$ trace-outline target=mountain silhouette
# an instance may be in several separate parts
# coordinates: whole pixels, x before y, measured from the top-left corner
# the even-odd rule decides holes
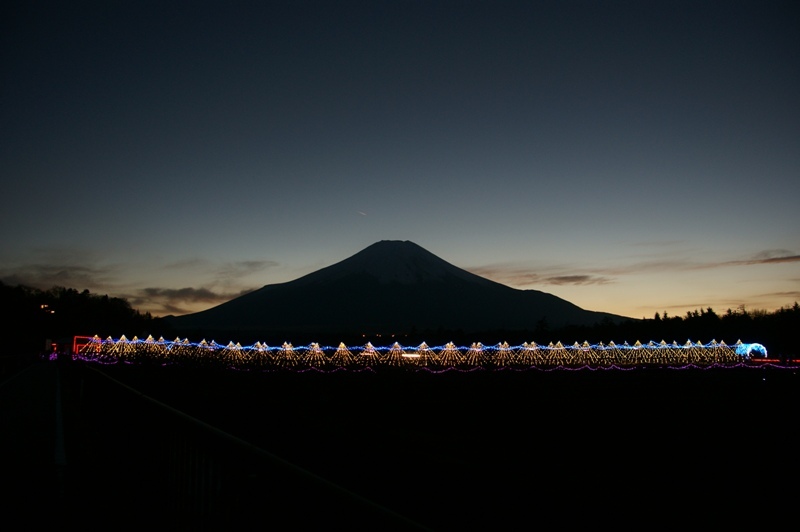
[[[575,325],[593,325],[602,321],[620,322],[629,318],[612,314],[585,310],[565,300],[541,291],[515,289],[460,269],[412,242],[383,240],[373,244],[344,260],[289,282],[268,285],[207,310],[182,316],[168,316],[163,319],[176,331],[206,337],[212,334],[271,335],[280,334],[282,338],[294,338],[298,335],[398,335],[427,331],[452,331],[475,332],[505,330],[530,331],[544,323],[553,328]]]

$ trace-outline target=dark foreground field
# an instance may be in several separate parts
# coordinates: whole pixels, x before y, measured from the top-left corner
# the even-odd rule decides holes
[[[86,525],[221,530],[370,529],[491,530],[570,529],[601,525],[641,529],[657,524],[670,527],[712,527],[751,524],[767,530],[794,514],[797,500],[799,379],[796,370],[771,368],[542,371],[409,372],[245,373],[167,367],[99,366],[72,363],[62,365],[68,462],[65,507],[69,517]],[[187,415],[223,432],[194,424]]]

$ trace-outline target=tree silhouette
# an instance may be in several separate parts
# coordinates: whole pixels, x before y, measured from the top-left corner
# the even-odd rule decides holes
[[[5,339],[3,351],[10,355],[9,349],[41,352],[46,349],[48,341],[66,342],[77,336],[83,336],[118,337],[124,334],[146,337],[155,320],[147,313],[141,313],[131,307],[126,299],[92,294],[87,289],[79,293],[76,289],[56,286],[48,290],[42,290],[22,285],[10,286],[0,281],[0,308],[2,312],[0,328]]]

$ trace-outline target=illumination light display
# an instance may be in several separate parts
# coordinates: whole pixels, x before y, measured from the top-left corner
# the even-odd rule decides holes
[[[653,365],[671,367],[735,365],[767,358],[767,350],[762,344],[737,342],[731,345],[713,340],[705,344],[688,340],[685,344],[660,342],[610,343],[564,345],[560,342],[541,345],[532,342],[514,346],[504,342],[488,347],[477,341],[469,346],[456,346],[452,341],[442,346],[428,346],[425,342],[415,347],[404,346],[397,342],[385,347],[377,347],[368,342],[355,350],[341,343],[337,346],[322,346],[317,343],[296,347],[287,341],[277,347],[260,342],[247,346],[231,342],[224,346],[213,341],[190,342],[187,338],[168,341],[163,338],[129,339],[124,335],[119,338],[76,337],[73,346],[73,358],[104,363],[120,363],[155,362],[163,365],[188,363],[213,364],[235,369],[259,369],[330,370],[376,368],[381,366],[419,368],[434,370],[471,370],[477,368],[516,369],[535,368],[630,368]]]

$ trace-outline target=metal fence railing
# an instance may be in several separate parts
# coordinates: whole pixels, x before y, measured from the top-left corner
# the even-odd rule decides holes
[[[78,396],[76,400],[86,432],[78,458],[82,471],[75,487],[89,514],[103,513],[109,518],[118,519],[121,514],[140,524],[160,524],[188,530],[233,530],[259,523],[271,529],[278,525],[283,529],[360,528],[378,530],[422,530],[426,527],[234,436],[220,430],[143,394],[110,376],[101,369],[74,362],[70,370]]]

